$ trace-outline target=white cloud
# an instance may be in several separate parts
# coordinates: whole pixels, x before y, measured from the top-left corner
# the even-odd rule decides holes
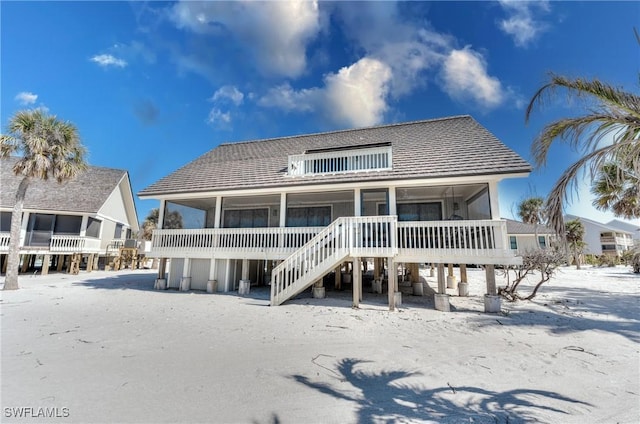
[[[231,114],[228,112],[224,112],[217,108],[212,108],[207,118],[207,123],[220,127],[227,127],[231,124],[232,120]]]
[[[177,27],[190,30],[197,33],[221,36],[231,34],[256,59],[260,72],[289,77],[297,77],[306,70],[306,45],[315,38],[322,27],[317,2],[301,1],[279,1],[257,2],[242,1],[232,2],[201,2],[181,1],[173,7],[171,17]]]
[[[325,75],[323,87],[295,90],[288,84],[284,84],[272,89],[257,102],[262,106],[279,108],[289,112],[319,112],[328,118],[335,125],[354,127],[370,126],[382,122],[384,115],[388,108],[387,101],[392,72],[389,66],[378,60],[365,57],[350,66],[341,68],[338,73]]]
[[[482,106],[492,108],[498,106],[504,101],[506,96],[503,89],[500,81],[496,78],[488,75],[486,62],[482,55],[468,47],[460,50],[452,50],[443,64],[442,73],[445,91],[453,98],[459,100],[465,100],[470,99]]]
[[[216,91],[210,100],[214,102],[229,100],[235,105],[238,106],[242,103],[244,98],[244,94],[237,89],[237,87],[229,85],[225,85]]]
[[[21,92],[16,95],[14,99],[20,103],[22,105],[28,105],[33,104],[37,101],[38,95],[30,92]]]
[[[516,46],[525,47],[539,36],[546,28],[546,24],[538,19],[538,14],[550,11],[548,1],[527,1],[501,0],[500,3],[507,15],[507,18],[499,21],[499,26],[502,31],[513,37]]]
[[[265,95],[258,100],[258,105],[266,107],[275,107],[283,110],[287,112],[295,111],[300,112],[310,112],[318,109],[321,103],[322,90],[318,88],[295,90],[289,83],[285,83],[274,88],[269,89],[266,95]]]
[[[90,60],[98,64],[99,66],[106,67],[112,66],[117,67],[124,68],[128,64],[125,60],[117,58],[112,55],[108,54],[97,55],[93,56]]]
[[[337,123],[349,126],[368,126],[381,123],[388,106],[386,101],[389,91],[389,84],[392,77],[391,68],[386,64],[378,60],[365,57],[349,67],[344,67],[336,74],[329,75],[325,78],[326,86],[326,101],[324,105],[332,120]]]

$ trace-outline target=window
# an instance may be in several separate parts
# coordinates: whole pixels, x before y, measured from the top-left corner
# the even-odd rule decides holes
[[[540,247],[544,249],[544,248],[548,247],[546,245],[546,238],[543,236],[538,236],[538,243]]]
[[[516,236],[510,236],[509,238],[510,244],[510,248],[513,250],[517,250],[517,240]]]
[[[288,227],[302,227],[323,226],[328,226],[331,222],[331,206],[323,206],[319,207],[315,207],[295,207],[287,208],[286,225]]]
[[[398,221],[427,221],[442,220],[442,204],[439,202],[431,202],[429,203],[402,203],[397,205]]]
[[[55,220],[54,234],[69,235],[79,235],[81,227],[82,221],[82,217],[78,216],[58,215]]]
[[[114,239],[121,239],[122,237],[122,233],[123,225],[121,224],[116,224],[115,230],[114,233]]]
[[[88,219],[86,232],[86,236],[88,237],[99,238],[100,236],[101,221],[97,219],[90,217]]]
[[[205,228],[206,216],[206,211],[192,207],[179,204],[172,202],[166,202],[162,229],[196,229]]]
[[[223,228],[257,228],[268,227],[269,210],[267,207],[262,209],[230,209],[224,211]]]
[[[11,220],[12,216],[12,212],[1,212],[0,215],[0,232],[10,232]]]

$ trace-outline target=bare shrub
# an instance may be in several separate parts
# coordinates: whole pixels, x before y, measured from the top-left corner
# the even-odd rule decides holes
[[[566,261],[566,255],[555,249],[535,249],[537,250],[527,251],[522,256],[524,265],[504,268],[502,272],[507,282],[506,286],[498,288],[498,294],[507,300],[513,302],[519,300],[530,300],[535,297],[539,289],[543,284],[551,279],[559,266],[563,265]],[[523,295],[518,292],[519,285],[529,277],[539,273],[539,280],[531,292],[527,295]]]

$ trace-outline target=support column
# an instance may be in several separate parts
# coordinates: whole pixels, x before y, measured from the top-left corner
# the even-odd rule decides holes
[[[335,276],[335,280],[334,285],[335,289],[340,290],[341,290],[342,278],[341,272],[342,268],[342,264],[340,264],[340,265],[336,267],[334,272]]]
[[[50,254],[45,254],[43,258],[42,268],[41,273],[41,275],[47,275],[49,271],[51,256]]]
[[[216,277],[216,259],[212,258],[211,260],[210,258],[209,277],[207,283],[207,292],[209,293],[213,293],[217,292],[217,285],[218,283]]]
[[[3,259],[2,264],[2,273],[6,274],[7,265],[8,261],[8,255],[2,255]]]
[[[361,270],[361,259],[356,257],[353,261],[352,282],[353,294],[353,298],[352,307],[357,308],[359,307],[359,302],[361,301],[362,297],[360,292],[361,290],[362,275]]]
[[[65,259],[65,255],[58,255],[57,260],[57,272],[61,272],[64,266]]]
[[[455,276],[453,272],[453,264],[449,263],[448,266],[447,287],[448,288],[456,289],[457,287],[457,281]]]
[[[434,299],[435,309],[441,311],[445,312],[449,312],[450,310],[449,296],[446,293],[445,273],[444,268],[444,264],[438,262],[437,267],[438,293],[434,294]]]
[[[180,281],[179,288],[180,291],[190,291],[191,275],[191,258],[184,258],[184,263],[183,268],[182,277]]]
[[[396,187],[389,187],[388,190],[388,212],[390,216],[394,216],[397,215],[396,200]]]
[[[23,259],[23,261],[21,271],[22,273],[26,273],[27,272],[31,257],[31,255],[22,255]]]
[[[430,277],[434,277],[435,275],[435,268],[434,263],[431,263],[430,266],[430,271],[429,275]]]
[[[222,203],[222,197],[217,195],[216,199],[214,217],[214,228],[220,228],[221,219]]]
[[[396,294],[396,288],[398,283],[397,278],[397,264],[394,262],[392,257],[387,258],[388,270],[388,293],[389,311],[395,311],[396,307],[400,306],[397,301],[398,297]]]
[[[157,279],[155,280],[154,289],[159,290],[167,290],[168,286],[166,278],[166,268],[167,258],[161,258],[158,265],[158,270]],[[105,264],[105,269],[109,265]],[[104,259],[108,261],[108,257]]]
[[[490,313],[497,313],[501,311],[501,297],[497,295],[497,292],[495,278],[495,269],[494,265],[486,265],[485,268],[486,275],[487,293],[484,297],[485,312]]]
[[[238,294],[241,295],[246,295],[250,293],[249,267],[249,259],[243,259],[242,264],[241,279],[239,283]]]
[[[86,269],[87,272],[92,272],[93,268],[94,260],[94,254],[90,254],[87,260],[87,264]]]
[[[362,212],[361,197],[361,191],[359,188],[355,188],[354,191],[354,216],[361,216]]]
[[[464,297],[468,296],[468,289],[467,272],[467,268],[466,264],[460,264],[460,281],[458,285],[459,296],[463,296]]]
[[[323,285],[323,280],[322,278],[320,279],[314,283],[312,290],[312,294],[313,298],[315,298],[320,299],[325,298],[325,289]]]

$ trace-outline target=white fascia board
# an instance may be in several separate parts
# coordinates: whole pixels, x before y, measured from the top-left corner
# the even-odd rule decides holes
[[[352,182],[344,183],[308,184],[293,186],[285,186],[262,188],[252,188],[216,191],[207,191],[187,193],[175,193],[163,195],[144,195],[138,197],[144,200],[148,199],[179,200],[206,198],[221,196],[244,196],[289,193],[327,192],[369,188],[394,187],[420,187],[468,184],[496,182],[506,178],[518,178],[527,177],[530,173],[502,174],[458,177],[451,177],[416,179],[402,180],[387,180]]]

